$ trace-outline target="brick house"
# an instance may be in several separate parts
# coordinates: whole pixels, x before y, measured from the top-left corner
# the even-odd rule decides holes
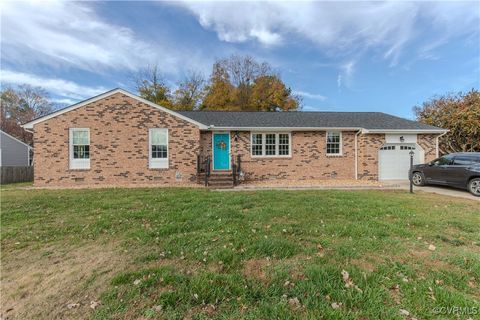
[[[430,161],[438,156],[438,139],[446,130],[382,113],[371,112],[255,112],[175,111],[164,108],[121,89],[116,89],[26,123],[23,127],[34,133],[34,149],[36,157],[34,164],[34,186],[56,186],[95,185],[113,186],[138,185],[189,185],[204,181],[206,171],[211,182],[215,181],[214,177],[228,181],[278,179],[348,179],[371,180],[406,179],[410,158],[409,152],[413,151],[415,164]]]

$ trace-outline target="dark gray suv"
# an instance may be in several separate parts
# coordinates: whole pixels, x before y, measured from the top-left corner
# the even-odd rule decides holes
[[[446,155],[434,160],[429,163],[425,164],[414,165],[410,172],[410,176],[414,185],[418,186],[422,186],[426,184],[434,184],[445,185],[459,188],[466,189],[475,196],[480,196],[480,152],[464,152],[460,153],[454,153]]]

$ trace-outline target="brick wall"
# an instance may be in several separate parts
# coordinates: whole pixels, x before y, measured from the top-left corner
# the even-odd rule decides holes
[[[343,156],[326,156],[326,139],[324,131],[312,131],[310,132],[292,132],[292,156],[280,158],[252,158],[250,154],[250,132],[239,132],[237,141],[234,141],[234,133],[231,134],[232,155],[242,155],[242,169],[245,173],[247,180],[282,179],[295,179],[299,180],[316,179],[355,179],[355,154],[354,150],[355,132],[343,132]],[[358,180],[378,180],[378,161],[380,147],[385,144],[385,134],[360,134],[358,138]],[[425,162],[434,160],[436,152],[435,135],[429,134],[427,135],[418,135],[417,139],[419,144],[425,152]],[[211,132],[201,132],[202,154],[211,156]]]
[[[361,134],[358,138],[358,179],[363,180],[378,180],[378,163],[379,149],[385,142],[385,134]]]
[[[212,132],[200,132],[198,127],[184,120],[140,102],[120,93],[119,93],[34,125],[35,167],[34,185],[42,186],[109,185],[113,186],[132,185],[190,185],[196,182],[196,157],[199,153],[212,156]],[[250,131],[241,131],[235,141],[235,132],[231,133],[231,147],[232,155],[242,155],[242,170],[247,180],[284,179],[306,180],[311,179],[355,179],[355,131],[346,131],[342,133],[342,156],[326,156],[326,131],[291,132],[291,157],[255,158],[250,156]],[[358,179],[371,180],[378,180],[378,150],[385,142],[385,134],[363,134],[358,136]],[[69,128],[90,128],[90,170],[69,170]],[[148,128],[169,128],[169,169],[149,169],[148,164]],[[425,152],[425,161],[432,161],[436,155],[436,135],[426,134],[417,136],[418,143]]]
[[[251,157],[250,148],[250,132],[243,131],[238,133],[238,138],[235,142],[233,131],[231,135],[231,149],[232,155],[242,155],[242,170],[245,174],[245,180],[284,179],[294,179],[298,180],[317,179],[329,179],[333,178],[344,179],[354,179],[354,138],[355,132],[343,132],[342,136],[343,142],[343,156],[326,156],[326,135],[325,131],[291,132],[291,157],[260,158],[256,158]],[[205,155],[211,155],[211,132],[202,132],[201,137],[202,145],[201,149],[207,152]]]
[[[417,137],[417,144],[424,150],[425,162],[429,162],[437,158],[436,151],[436,137],[439,135],[429,134],[418,134]]]
[[[172,185],[194,183],[196,173],[196,156],[199,151],[200,132],[197,126],[160,110],[154,108],[122,94],[118,93],[108,97],[42,122],[34,126],[35,168],[34,186],[116,185],[144,184],[159,185],[167,184]],[[90,128],[90,170],[69,170],[69,127]],[[169,169],[148,169],[148,128],[169,128]]]

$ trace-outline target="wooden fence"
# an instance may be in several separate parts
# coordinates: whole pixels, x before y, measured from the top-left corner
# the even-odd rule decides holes
[[[1,184],[4,184],[20,182],[28,182],[33,181],[33,166],[24,167],[0,166],[1,172],[1,177],[0,175]]]

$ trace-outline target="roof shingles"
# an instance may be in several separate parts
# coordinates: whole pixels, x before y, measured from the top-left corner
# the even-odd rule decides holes
[[[361,128],[369,130],[432,130],[437,131],[443,129],[379,112],[270,112],[253,112],[231,111],[179,111],[179,113],[198,122],[208,126],[242,128],[280,128],[284,127],[289,128]]]

